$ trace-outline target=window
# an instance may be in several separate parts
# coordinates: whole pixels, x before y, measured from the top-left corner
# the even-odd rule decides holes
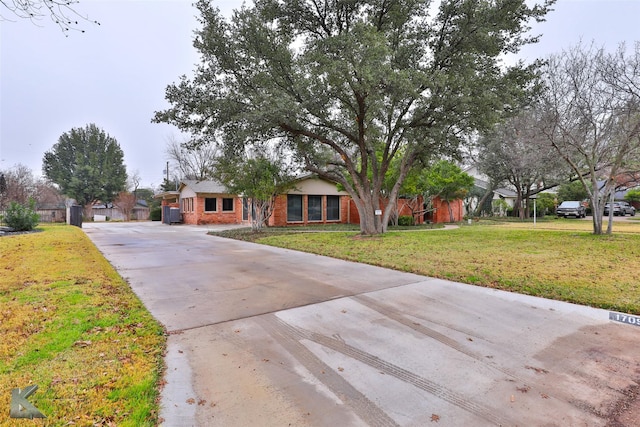
[[[205,212],[213,212],[217,211],[217,199],[215,198],[205,198]]]
[[[234,199],[232,198],[223,198],[222,201],[222,211],[233,211],[234,209]]]
[[[303,214],[302,195],[287,195],[287,222],[299,222],[303,220]]]
[[[194,203],[193,202],[193,198],[183,198],[185,199],[181,199],[182,208],[182,212],[193,212]]]
[[[308,196],[307,200],[308,214],[308,221],[322,221],[322,196]]]
[[[242,220],[244,221],[248,221],[249,217],[249,199],[245,198],[243,198],[242,201],[242,209],[243,207],[242,214]]]
[[[340,196],[327,196],[326,207],[326,221],[340,221]]]

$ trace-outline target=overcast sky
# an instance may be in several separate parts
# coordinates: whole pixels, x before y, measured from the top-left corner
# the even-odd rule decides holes
[[[144,186],[158,185],[162,182],[166,159],[165,150],[167,137],[181,137],[176,129],[168,125],[151,123],[154,112],[169,107],[164,98],[165,87],[183,74],[190,75],[199,58],[192,46],[193,31],[197,28],[196,11],[191,0],[120,0],[116,1],[82,0],[75,9],[102,24],[98,26],[84,25],[85,33],[72,33],[66,38],[54,24],[45,19],[38,26],[26,20],[0,21],[0,170],[6,170],[17,164],[24,164],[40,176],[43,156],[56,143],[60,135],[74,128],[94,123],[117,140],[123,150],[128,172],[138,171]],[[580,39],[613,49],[622,41],[629,45],[640,39],[640,0],[559,0],[545,22],[535,27],[535,32],[544,34],[539,44],[524,49],[520,56],[527,61],[561,51],[576,44]],[[241,1],[215,1],[224,12],[242,5]],[[0,5],[0,16],[9,16]]]

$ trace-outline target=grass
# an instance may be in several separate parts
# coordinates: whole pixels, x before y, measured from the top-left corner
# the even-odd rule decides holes
[[[482,222],[452,230],[390,232],[378,237],[362,237],[357,232],[309,233],[279,233],[254,235],[251,239],[259,243],[298,250],[466,283],[636,314],[640,314],[640,272],[637,261],[640,257],[640,223],[615,222],[613,236],[596,236],[591,233],[591,222],[559,219],[542,222],[534,226],[531,222],[492,223],[488,225]]]
[[[151,316],[126,284],[79,228],[69,226],[50,225],[42,227],[43,232],[0,238],[0,404],[0,410],[4,413],[0,420],[2,426],[24,426],[26,421],[8,418],[10,390],[36,384],[40,387],[29,399],[47,418],[27,422],[37,425],[87,425],[150,426],[158,424],[158,389],[163,363],[162,358],[165,340],[163,329]]]

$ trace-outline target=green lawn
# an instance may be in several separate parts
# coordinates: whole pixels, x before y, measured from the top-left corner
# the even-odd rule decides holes
[[[390,232],[378,237],[362,237],[356,232],[266,234],[253,239],[259,243],[298,250],[461,282],[631,313],[640,314],[640,223],[615,224],[613,236],[596,236],[590,233],[591,223],[587,221],[553,220],[537,224],[535,228],[532,223],[517,223],[465,226],[452,230],[412,231]]]
[[[158,410],[158,387],[163,365],[162,357],[165,343],[164,331],[145,309],[131,290],[80,229],[70,226],[42,226],[42,232],[0,238],[0,409],[0,425],[23,426],[27,424],[60,426],[76,425],[152,426],[157,424]],[[35,383],[40,387],[28,400],[48,417],[42,422],[8,418],[11,389],[24,387]]]

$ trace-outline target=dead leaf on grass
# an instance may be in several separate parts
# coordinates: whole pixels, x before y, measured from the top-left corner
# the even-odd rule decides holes
[[[92,341],[88,340],[84,340],[80,341],[76,341],[74,344],[74,346],[80,347],[82,348],[90,346],[92,343]]]

